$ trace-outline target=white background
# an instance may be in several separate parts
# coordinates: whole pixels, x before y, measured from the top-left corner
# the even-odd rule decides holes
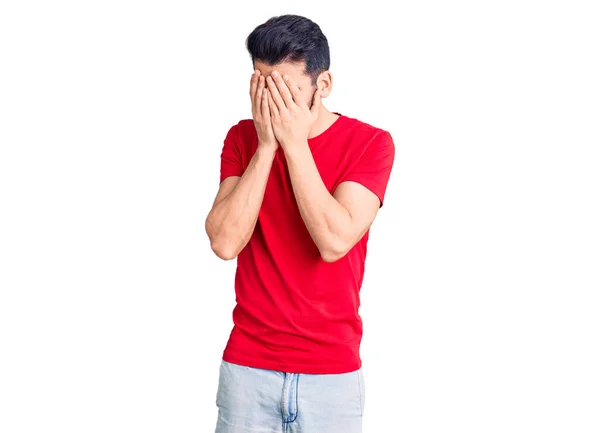
[[[339,3],[270,1],[208,4],[197,1],[2,1],[0,5],[0,432],[33,432],[213,432],[216,421],[215,399],[221,354],[232,327],[235,261],[223,263],[211,253],[203,222],[217,190],[221,146],[229,126],[251,116],[248,89],[252,66],[243,41],[256,25],[277,14],[297,13],[318,22],[329,41],[334,89],[324,106],[390,131],[396,143],[396,161],[384,205],[372,229],[360,312],[365,329],[361,350],[366,384],[365,432],[486,432],[600,432],[600,203],[600,46],[599,15],[588,1],[444,1]]]

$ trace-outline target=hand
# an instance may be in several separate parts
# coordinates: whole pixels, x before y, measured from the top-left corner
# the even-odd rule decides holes
[[[295,145],[305,143],[312,127],[317,118],[321,102],[320,92],[317,90],[314,97],[312,108],[309,108],[307,103],[303,102],[301,93],[297,85],[293,84],[287,74],[283,79],[277,71],[273,71],[273,77],[267,77],[268,95],[268,101],[271,118],[272,127],[276,138],[284,149],[286,150]]]
[[[250,87],[250,95],[252,106],[252,114],[258,137],[258,144],[259,148],[263,148],[275,152],[279,146],[275,137],[272,126],[265,84],[265,77],[261,76],[260,71],[256,70],[252,75]]]

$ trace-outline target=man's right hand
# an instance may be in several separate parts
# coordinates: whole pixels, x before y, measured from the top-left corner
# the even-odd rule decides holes
[[[250,91],[250,95],[252,106],[252,113],[255,127],[257,132],[259,149],[263,148],[267,150],[276,151],[279,146],[274,134],[271,121],[266,89],[266,79],[261,75],[259,70],[255,70],[251,78]]]
[[[242,176],[230,176],[222,181],[214,203],[205,221],[205,228],[211,243],[211,247],[217,256],[225,260],[230,260],[236,257],[251,239],[257,222],[267,183],[279,144],[276,139],[272,127],[267,95],[266,78],[260,76],[260,71],[256,70],[251,79],[250,92],[253,118],[258,137],[258,148],[245,169]]]

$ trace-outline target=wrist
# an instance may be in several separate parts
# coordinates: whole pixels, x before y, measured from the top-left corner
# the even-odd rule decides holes
[[[293,156],[304,151],[309,150],[308,141],[306,140],[295,140],[297,141],[287,143],[282,145],[282,147],[287,158],[288,157]]]
[[[278,146],[276,145],[269,145],[263,144],[259,142],[256,152],[257,157],[261,159],[273,159],[275,156]]]

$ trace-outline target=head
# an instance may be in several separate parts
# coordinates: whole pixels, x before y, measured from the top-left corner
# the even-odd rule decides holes
[[[330,58],[328,42],[318,25],[309,19],[298,15],[283,15],[273,17],[255,28],[246,39],[246,47],[250,54],[254,69],[258,69],[265,78],[275,69],[283,75],[287,74],[299,88],[304,100],[311,106],[315,92],[319,91],[322,98],[326,98],[332,90],[332,79],[331,74],[328,70],[330,65]]]

